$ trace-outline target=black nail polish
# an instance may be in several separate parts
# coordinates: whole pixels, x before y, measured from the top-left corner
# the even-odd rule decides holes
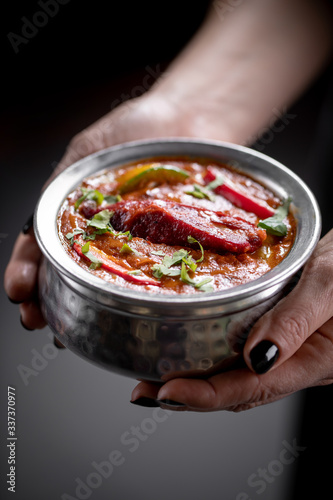
[[[252,366],[255,372],[259,374],[266,373],[273,365],[277,359],[279,355],[279,350],[277,346],[270,341],[266,340],[262,340],[258,345],[254,347],[250,353],[250,357]]]
[[[31,329],[29,328],[23,323],[22,318],[22,317],[20,317],[20,321],[23,328],[28,331],[32,331],[35,329]]]
[[[157,401],[160,402],[158,403],[172,407],[176,407],[180,408],[181,407],[185,407],[186,405],[182,403],[169,399],[162,399]]]
[[[141,397],[136,400],[130,401],[132,404],[144,407],[156,407],[156,408],[160,406],[159,402],[155,399],[146,397]]]
[[[56,337],[53,337],[53,342],[56,348],[60,349],[64,349],[65,347],[64,345],[60,345],[59,342],[61,341],[58,341]]]
[[[8,296],[7,296],[9,301],[13,304],[17,305],[22,303],[22,301],[17,301],[12,299]]]
[[[30,229],[33,225],[33,213],[28,219],[24,225],[23,224],[22,230],[23,234],[27,234]]]

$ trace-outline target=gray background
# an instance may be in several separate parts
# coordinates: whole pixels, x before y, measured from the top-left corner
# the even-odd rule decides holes
[[[275,475],[262,495],[247,480],[260,469],[274,470],[285,441],[306,446],[305,455],[318,459],[317,452],[303,440],[304,393],[294,395],[274,404],[239,414],[220,412],[208,414],[168,413],[132,406],[129,401],[135,381],[103,370],[82,360],[67,350],[56,350],[53,346],[52,335],[48,328],[41,331],[27,332],[20,324],[18,306],[10,303],[1,287],[1,333],[0,340],[1,364],[1,478],[0,491],[3,498],[14,498],[7,490],[5,475],[8,471],[6,442],[7,386],[15,386],[17,396],[17,478],[15,499],[20,500],[58,500],[66,493],[75,499],[76,478],[84,481],[94,470],[92,463],[105,461],[113,450],[118,450],[125,460],[86,497],[96,500],[114,499],[141,500],[191,499],[234,500],[256,499],[285,500],[296,498],[298,458]],[[84,38],[66,38],[66,32],[78,17],[78,3],[72,2],[33,39],[16,56],[6,44],[8,65],[18,77],[8,81],[13,88],[2,122],[1,177],[3,215],[0,220],[0,267],[2,276],[18,232],[33,209],[42,185],[60,159],[69,140],[78,131],[109,110],[112,102],[142,83],[146,64],[164,64],[171,54],[164,51],[160,58],[155,53],[148,62],[137,57],[130,72],[119,65],[117,72],[89,79],[84,85],[73,78],[67,89],[64,80],[70,73],[70,64],[67,60],[66,72],[62,72],[59,59],[52,59],[52,47],[59,47],[60,31],[64,29],[63,46],[69,50],[80,40],[85,51]],[[316,123],[322,99],[323,83],[320,79],[290,111],[294,116],[281,132],[272,134],[257,143],[257,147],[302,175],[319,196],[320,188],[309,161],[315,140]],[[121,435],[138,426],[144,431],[137,450],[130,452],[131,446],[121,441]],[[27,6],[17,13],[11,13],[9,30],[19,31],[20,15],[32,15],[37,6],[33,4],[29,11]],[[36,370],[24,381],[20,373],[22,366]],[[45,359],[36,367],[36,352]],[[152,418],[161,419],[165,413],[165,421],[153,424]],[[40,57],[44,54],[48,43],[47,59]],[[103,12],[97,17],[102,23]],[[324,479],[313,477],[314,482]]]

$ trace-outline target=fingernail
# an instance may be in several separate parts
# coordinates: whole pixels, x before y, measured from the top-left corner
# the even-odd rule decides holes
[[[66,347],[64,346],[54,335],[53,340],[55,347],[59,348],[57,349],[62,349]]]
[[[262,374],[268,371],[273,365],[277,359],[279,355],[279,350],[277,346],[270,341],[266,340],[262,340],[258,345],[254,347],[250,353],[250,358],[252,366],[255,372],[259,374]]]
[[[23,328],[28,331],[32,331],[35,329],[31,329],[29,328],[23,323],[22,318],[20,315],[20,321]]]
[[[169,399],[160,399],[162,400],[157,400],[160,404],[167,405],[171,407],[185,407],[186,405],[182,403]]]
[[[8,296],[7,296],[9,301],[13,304],[17,305],[22,303],[22,301],[17,301],[12,299]]]
[[[22,230],[23,234],[27,234],[30,229],[32,228],[33,224],[33,213],[28,219],[24,225],[23,224]]]
[[[159,402],[155,399],[146,397],[141,397],[137,399],[130,401],[132,404],[144,407],[158,407],[160,406]]]

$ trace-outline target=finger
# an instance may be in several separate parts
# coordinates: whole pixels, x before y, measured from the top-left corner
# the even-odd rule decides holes
[[[315,253],[304,270],[299,282],[292,292],[279,302],[272,310],[268,312],[256,323],[249,336],[244,347],[244,359],[250,369],[258,373],[264,373],[274,366],[274,368],[278,367],[294,354],[312,333],[329,320],[333,315],[333,230],[320,243]]]
[[[26,301],[21,304],[20,305],[21,323],[24,328],[28,330],[41,329],[46,326],[46,322],[44,318],[40,309],[39,303],[36,301]]]
[[[139,406],[148,407],[156,407],[160,406],[156,398],[161,385],[162,384],[158,383],[144,381],[139,383],[132,392],[131,399],[131,403]]]
[[[224,410],[239,411],[252,408],[273,402],[307,387],[331,383],[333,375],[332,360],[332,344],[326,335],[316,332],[303,345],[297,352],[282,365],[273,370],[261,375],[254,373],[246,368],[227,372],[216,375],[206,380],[192,379],[173,379],[162,386],[156,397],[157,401],[168,399],[181,403],[190,411],[211,411]],[[146,395],[141,390],[141,396]]]
[[[151,398],[155,398],[156,397],[161,386],[161,384],[152,382],[142,381],[144,382],[141,382],[136,386],[132,392],[132,400],[136,400],[142,396]]]
[[[31,301],[36,295],[38,269],[41,257],[41,253],[33,234],[20,234],[17,239],[8,265],[5,272],[4,281],[4,287],[8,296],[12,301],[19,302]]]

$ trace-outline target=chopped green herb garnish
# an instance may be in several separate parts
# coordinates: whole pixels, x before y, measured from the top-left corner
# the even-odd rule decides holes
[[[101,205],[103,201],[105,201],[110,204],[116,203],[122,199],[120,195],[103,195],[100,191],[96,190],[89,189],[82,187],[81,186],[82,195],[75,203],[74,207],[76,211],[77,210],[81,203],[86,200],[91,200],[96,201],[97,205]]]
[[[94,254],[89,251],[90,244],[89,240],[86,244],[81,247],[82,252],[91,262],[90,266],[88,267],[91,269],[95,269],[99,268],[102,264],[102,262],[97,259]]]
[[[160,256],[164,257],[165,255],[166,254],[162,251],[151,251],[152,256],[153,255]]]
[[[108,195],[104,196],[104,201],[105,201],[110,204],[113,204],[118,202],[122,200],[122,198],[119,194],[117,195]]]
[[[202,246],[199,241],[192,237],[193,236],[188,236],[188,238],[187,238],[189,243],[194,244],[192,243],[197,243],[199,245],[201,252],[201,257],[195,262],[199,263],[203,261],[204,257],[204,251]]]
[[[206,188],[197,184],[194,184],[193,187],[193,191],[185,191],[185,194],[187,194],[199,199],[203,199],[205,198],[211,201],[215,201],[215,196],[210,193]]]
[[[278,236],[285,236],[287,233],[287,227],[283,221],[288,214],[291,201],[291,197],[288,197],[280,207],[279,206],[274,215],[259,222],[257,226],[266,230],[270,234]]]
[[[91,226],[101,230],[112,231],[112,229],[110,226],[110,220],[113,214],[114,213],[106,209],[101,211],[94,215],[94,216],[86,225]]]
[[[164,276],[179,276],[180,274],[180,269],[174,268],[172,269],[162,263],[163,264],[155,264],[152,268],[154,277],[160,279]]]
[[[134,249],[129,246],[129,245],[125,243],[120,250],[120,253],[125,253],[129,254],[133,253],[137,254],[140,252],[138,252]]]
[[[212,284],[211,285],[212,278],[206,277],[208,278],[205,278],[201,281],[196,283],[195,288],[199,289],[201,291],[206,292],[210,292],[214,291],[214,288]]]
[[[191,278],[188,273],[188,270],[195,272],[197,268],[197,262],[201,262],[203,260],[203,250],[201,245],[198,241],[191,237],[188,237],[189,243],[198,243],[202,251],[202,255],[199,260],[195,261],[188,250],[182,249],[174,252],[172,256],[166,255],[161,264],[155,264],[152,268],[154,277],[160,279],[164,276],[180,276],[180,279],[187,284],[193,286],[201,291],[212,291],[213,289],[212,285],[208,285],[212,280],[212,278],[206,278],[201,281],[197,281]],[[181,268],[174,268],[173,266],[181,264]]]
[[[184,260],[182,263],[180,277],[183,282],[196,288],[202,291],[213,291],[213,288],[211,284],[209,287],[207,286],[212,280],[212,278],[206,278],[200,281],[197,281],[191,278],[190,277],[189,275]]]
[[[100,191],[96,190],[90,190],[86,188],[82,187],[81,190],[83,194],[80,198],[76,201],[74,207],[76,211],[78,207],[79,207],[81,203],[87,199],[96,201],[97,205],[99,205],[103,202],[104,198],[104,196]]]
[[[220,175],[218,175],[213,181],[208,184],[207,183],[206,189],[213,190],[220,186],[224,184],[224,177]]]
[[[143,274],[141,270],[134,270],[132,271],[128,271],[127,274],[130,275],[141,275]]]
[[[114,236],[125,236],[129,239],[127,240],[130,241],[134,238],[133,237],[130,232],[131,231],[128,231],[124,232],[120,232],[114,233]]]
[[[83,229],[79,228],[75,228],[72,233],[67,233],[66,238],[70,240],[70,245],[73,246],[75,236],[79,234],[83,236],[81,237],[85,240],[95,240],[95,234],[88,235]]]

